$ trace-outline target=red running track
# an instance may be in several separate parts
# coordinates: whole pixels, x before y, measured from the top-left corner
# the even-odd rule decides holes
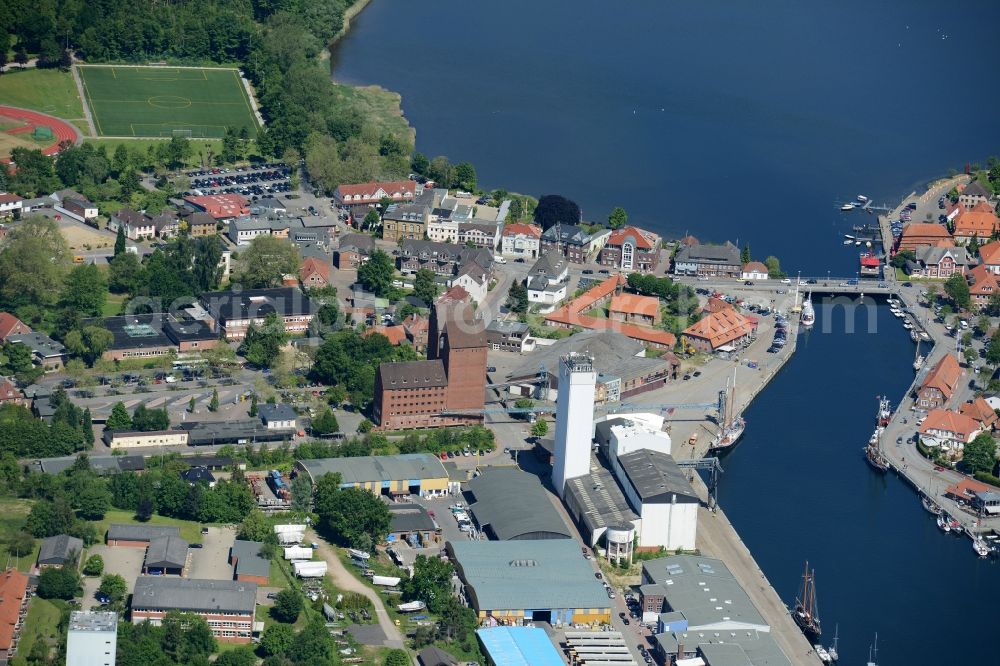
[[[59,145],[64,141],[69,141],[76,144],[82,140],[82,136],[75,126],[68,122],[50,115],[14,107],[0,105],[0,116],[23,121],[29,124],[31,128],[37,125],[48,126],[54,133],[54,143],[42,150],[43,154],[51,156],[59,152]],[[25,128],[17,128],[21,132],[28,130]]]

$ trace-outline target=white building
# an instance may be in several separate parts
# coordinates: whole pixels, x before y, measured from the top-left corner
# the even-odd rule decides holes
[[[432,214],[427,225],[427,235],[429,240],[437,242],[445,242],[458,243],[458,221],[453,219],[437,216]]]
[[[670,455],[647,449],[639,449],[612,459],[612,470],[633,510],[639,515],[638,527],[639,547],[664,547],[668,550],[684,549],[694,550],[697,528],[697,515],[700,502],[683,473]]]
[[[478,305],[482,304],[488,293],[489,289],[489,277],[485,270],[474,262],[470,261],[463,265],[456,276],[449,281],[449,287],[460,286],[466,290],[474,302]]]
[[[103,436],[104,441],[111,449],[138,448],[172,446],[187,446],[189,441],[189,432],[182,430],[165,430],[163,431],[106,431]]]
[[[114,666],[116,659],[116,638],[118,615],[113,612],[72,611],[70,618],[67,637],[65,666]]]
[[[539,304],[541,312],[549,312],[566,298],[568,290],[568,262],[559,252],[549,251],[542,255],[531,268],[527,278],[528,303]]]
[[[661,430],[663,418],[652,414],[633,415],[629,414],[621,416],[610,416],[598,422],[595,426],[595,440],[606,459],[614,461],[620,456],[642,449],[646,449],[665,454],[671,454],[671,439],[668,433]],[[652,422],[635,417],[652,417]],[[660,422],[657,426],[656,419]]]
[[[258,414],[262,422],[266,428],[271,430],[288,429],[295,429],[297,425],[297,414],[291,406],[283,403],[275,404],[263,404],[258,407]]]
[[[7,216],[22,211],[23,207],[23,198],[13,193],[0,193],[0,216]]]
[[[593,433],[593,410],[595,398],[596,376],[592,357],[583,354],[571,353],[560,359],[559,370],[560,398],[557,403],[555,442],[555,459],[552,479],[556,490],[562,498],[567,480],[586,475],[590,472],[591,444]]]
[[[507,225],[503,228],[501,242],[501,255],[533,259],[538,257],[540,244],[541,227],[536,225],[515,223]]]

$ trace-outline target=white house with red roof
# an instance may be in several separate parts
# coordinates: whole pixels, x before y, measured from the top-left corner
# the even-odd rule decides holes
[[[946,452],[957,452],[963,450],[965,444],[971,442],[982,429],[981,425],[973,418],[959,412],[939,408],[931,410],[927,415],[919,430],[920,441],[926,446],[933,447],[939,447]]]
[[[542,230],[539,225],[516,223],[505,225],[502,231],[501,240],[501,255],[518,258],[528,258],[535,259],[539,256],[540,240]]]
[[[22,197],[12,193],[0,193],[0,216],[10,216],[22,210],[23,202]]]
[[[741,279],[748,280],[766,280],[769,276],[768,268],[764,263],[757,261],[752,261],[743,265],[741,271]]]
[[[986,270],[994,274],[1000,275],[1000,241],[993,241],[979,247],[980,265],[984,266]]]
[[[409,179],[400,181],[380,182],[375,181],[357,184],[343,184],[337,187],[334,193],[334,198],[338,205],[348,207],[372,206],[387,198],[395,202],[413,201],[416,195],[417,184]]]
[[[312,256],[308,256],[303,261],[299,273],[300,280],[304,288],[321,288],[329,286],[330,282],[331,265],[327,260]]]

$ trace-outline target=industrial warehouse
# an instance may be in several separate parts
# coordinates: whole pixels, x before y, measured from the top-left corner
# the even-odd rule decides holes
[[[535,476],[514,468],[490,468],[466,484],[466,495],[470,501],[469,508],[480,530],[495,540],[572,539],[571,532],[553,505],[549,493]]]
[[[388,456],[370,456],[346,458],[328,458],[296,461],[295,468],[297,472],[307,474],[314,485],[326,473],[340,474],[342,488],[354,487],[366,489],[376,494],[391,496],[412,494],[424,497],[442,496],[449,493],[449,474],[436,456],[425,453],[413,453]]]
[[[493,625],[516,625],[532,621],[548,622],[554,625],[591,624],[596,625],[611,622],[611,601],[602,584],[594,578],[591,566],[582,556],[578,543],[571,539],[547,539],[540,540],[447,542],[446,547],[447,554],[454,564],[469,603],[478,614],[480,621]]]

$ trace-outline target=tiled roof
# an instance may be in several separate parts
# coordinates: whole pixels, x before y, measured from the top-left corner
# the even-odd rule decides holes
[[[964,210],[957,215],[954,220],[954,236],[969,236],[976,235],[980,238],[989,238],[1000,226],[1000,220],[994,212],[985,205],[986,210],[979,210],[982,206],[978,205],[970,210]]]
[[[942,409],[933,409],[927,415],[925,420],[919,429],[921,434],[926,434],[933,430],[954,433],[959,439],[966,440],[975,432],[980,429],[979,424],[969,416],[958,412]]]
[[[622,245],[630,238],[634,239],[635,245],[638,248],[649,250],[657,248],[660,242],[660,237],[656,234],[652,232],[632,226],[627,226],[612,232],[606,243],[607,246],[613,246],[618,247]]]
[[[220,194],[218,195],[194,196],[185,197],[185,201],[203,210],[214,218],[219,219],[235,217],[250,214],[246,199],[242,196],[237,194]]]
[[[989,199],[991,195],[977,179],[965,186],[965,187],[961,192],[962,195],[971,196],[981,196]]]
[[[18,623],[21,606],[25,596],[28,584],[28,576],[14,569],[8,569],[0,575],[0,649],[5,651],[12,646],[15,625]]]
[[[751,262],[744,264],[742,268],[742,273],[762,273],[767,274],[768,270],[767,266],[763,263],[758,261],[751,261]]]
[[[950,238],[948,231],[943,225],[935,223],[913,223],[905,226],[902,231],[900,243],[904,245],[909,241],[914,242],[923,240],[930,241],[945,238]]]
[[[940,390],[946,399],[950,397],[954,391],[957,385],[962,372],[958,360],[952,354],[946,354],[934,367],[927,376],[922,384],[921,388],[934,388]]]
[[[503,229],[502,234],[504,237],[511,236],[522,235],[529,236],[536,239],[540,238],[542,231],[541,227],[537,225],[519,223],[507,224]]]
[[[406,336],[404,326],[399,325],[393,326],[375,326],[366,330],[365,335],[380,334],[386,337],[392,345],[398,345],[406,340]]]
[[[309,256],[303,261],[300,270],[300,278],[304,283],[312,274],[318,274],[326,282],[330,282],[330,273],[331,267],[329,263],[316,257]]]
[[[959,409],[960,413],[973,419],[983,425],[989,427],[998,420],[997,414],[985,399],[981,397],[977,397],[973,401],[962,404]]]
[[[1000,283],[998,283],[998,276],[987,269],[985,264],[981,264],[968,271],[970,295],[975,297],[980,296],[987,297],[1000,291]]]
[[[391,195],[398,192],[404,196],[414,196],[416,185],[415,181],[405,180],[402,181],[374,182],[375,181],[357,184],[343,184],[338,187],[338,191],[341,196],[346,196],[368,198],[375,197],[377,193],[381,190]]]
[[[992,265],[996,265],[1000,264],[1000,241],[995,241],[982,245],[979,249],[979,254],[983,264]]]
[[[379,364],[379,372],[382,387],[386,390],[439,387],[446,387],[448,383],[443,363],[440,359],[431,360],[383,363]]]
[[[16,329],[20,329],[30,333],[30,328],[22,322],[15,316],[6,312],[0,312],[0,340],[4,340],[9,335]]]
[[[731,308],[710,313],[684,330],[682,334],[707,340],[713,349],[739,339],[751,333],[755,327],[751,321]]]
[[[610,303],[610,311],[615,312],[622,312],[630,314],[637,314],[654,317],[658,315],[660,303],[659,298],[652,296],[643,296],[634,294],[622,293],[613,296]]]

